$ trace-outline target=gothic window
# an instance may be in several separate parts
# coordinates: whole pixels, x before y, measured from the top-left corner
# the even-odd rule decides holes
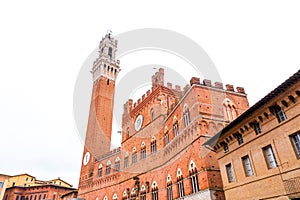
[[[173,125],[174,137],[178,136],[179,135],[178,122],[176,121]]]
[[[167,196],[168,200],[172,200],[173,198],[172,184],[171,186],[170,184],[167,188]]]
[[[236,106],[234,104],[230,99],[226,98],[225,98],[223,102],[224,110],[225,120],[229,121],[233,121],[237,116]]]
[[[167,145],[169,142],[169,133],[167,131],[165,134],[165,144]]]
[[[142,147],[141,152],[141,158],[142,160],[146,158],[146,147],[144,147],[146,146]]]
[[[135,164],[137,161],[137,152],[133,152],[132,155],[132,164]]]
[[[128,168],[129,166],[129,157],[127,155],[124,159],[124,168]]]
[[[112,56],[112,47],[109,47],[108,54],[111,59]]]
[[[152,184],[152,193],[151,191],[152,200],[158,200],[158,187],[156,182],[155,180]]]
[[[181,169],[179,168],[177,171],[177,183],[179,195],[180,198],[184,197],[184,189],[183,178]]]
[[[189,170],[191,183],[192,191],[193,193],[197,193],[199,190],[198,175],[195,163],[192,161],[191,161],[189,166]]]
[[[188,107],[186,106],[188,105],[184,105],[184,111],[183,115],[185,126],[186,128],[190,123],[190,112]]]
[[[155,120],[154,119],[154,112],[153,107],[150,111],[151,121]]]
[[[99,164],[98,171],[98,176],[99,178],[102,177],[102,164]]]
[[[120,171],[120,159],[118,156],[115,161],[115,171],[118,172]]]
[[[106,166],[106,175],[109,175],[111,171],[111,164],[110,160],[108,160]]]
[[[155,153],[157,150],[156,140],[155,140],[151,142],[151,153]]]

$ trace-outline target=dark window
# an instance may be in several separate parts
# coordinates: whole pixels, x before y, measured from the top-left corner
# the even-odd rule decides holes
[[[5,183],[1,181],[0,184],[0,188],[3,188],[4,184]]]
[[[152,191],[152,200],[158,200],[158,189],[156,189]]]
[[[16,200],[19,200],[19,196],[16,196]]]
[[[175,136],[179,135],[178,122],[176,122],[173,126],[174,136],[177,137]]]
[[[276,105],[272,107],[272,111],[276,113],[275,114],[279,123],[286,120],[287,118],[284,111],[279,105]]]
[[[224,167],[226,167],[226,171],[228,180],[229,183],[234,182],[235,178],[234,179],[234,174],[233,169],[231,163],[228,164]]]
[[[222,145],[224,150],[224,154],[225,153],[229,152],[229,148],[227,143],[225,142],[222,143]]]
[[[111,170],[111,165],[110,164],[106,166],[106,175],[109,175]]]
[[[296,133],[298,134],[295,134],[291,136],[290,136],[292,140],[296,154],[299,159],[300,157],[300,133]]]
[[[256,133],[256,134],[260,134],[262,131],[261,124],[258,122],[254,122],[253,125],[254,129]]]
[[[155,120],[154,119],[154,110],[152,108],[150,111],[151,117],[151,121]]]
[[[145,159],[146,157],[146,148],[145,146],[142,150],[141,148],[141,159]]]
[[[184,197],[184,189],[183,180],[182,180],[178,182],[178,187],[179,195],[180,197]]]
[[[111,59],[112,56],[112,47],[109,47],[108,54]]]
[[[198,178],[197,173],[194,174],[190,176],[192,177],[190,178],[191,180],[192,189],[193,193],[197,193],[199,191]]]
[[[237,132],[236,137],[238,141],[239,146],[240,145],[244,143],[243,137],[239,132],[238,134]],[[227,146],[228,148],[228,145]]]
[[[167,187],[167,192],[168,200],[173,200],[173,194],[172,189],[172,185],[171,185]]]
[[[102,177],[102,167],[98,168],[98,176],[99,178]]]
[[[165,135],[165,140],[166,146],[169,142],[169,135],[168,131]]]
[[[120,161],[119,160],[115,162],[115,171],[118,172],[120,171]]]
[[[155,153],[157,150],[156,144],[156,140],[152,142],[151,143],[151,153]]]

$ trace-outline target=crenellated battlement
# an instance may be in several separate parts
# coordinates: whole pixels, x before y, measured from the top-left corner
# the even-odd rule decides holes
[[[172,83],[168,82],[167,83],[165,87],[164,82],[164,69],[160,68],[158,72],[154,73],[156,74],[152,76],[152,86],[151,90],[149,90],[140,98],[135,102],[134,103],[132,99],[129,99],[124,105],[124,112],[130,112],[142,103],[145,99],[151,95],[152,95],[153,91],[160,87],[160,88],[164,88],[167,89],[174,94],[182,94],[179,96],[181,96],[186,93],[189,89],[191,87],[194,85],[198,85],[212,88],[213,89],[218,89],[230,92],[240,93],[241,94],[245,94],[245,91],[243,87],[236,87],[236,91],[233,85],[229,84],[225,84],[225,90],[222,82],[215,82],[213,85],[211,80],[207,79],[204,79],[201,83],[201,79],[197,77],[192,77],[190,80],[190,84],[188,84],[181,89],[181,86],[177,85],[174,86]]]

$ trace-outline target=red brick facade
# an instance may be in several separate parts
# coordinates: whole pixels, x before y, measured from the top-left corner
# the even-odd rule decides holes
[[[202,146],[206,139],[212,136],[245,111],[249,105],[243,88],[239,88],[235,92],[232,85],[227,85],[225,90],[222,83],[211,84],[210,80],[204,80],[202,84],[199,78],[192,78],[189,84],[182,91],[178,85],[173,88],[171,84],[164,85],[164,69],[160,69],[152,78],[152,88],[135,103],[131,100],[125,101],[122,119],[122,140],[121,147],[111,151],[100,152],[94,149],[102,149],[102,145],[110,146],[111,122],[115,78],[103,73],[97,77],[97,70],[104,72],[104,62],[108,62],[105,58],[105,48],[103,52],[94,64],[93,70],[94,78],[94,86],[82,166],[80,177],[78,196],[87,200],[118,199],[174,199],[182,197],[189,199],[212,199],[221,200],[225,198],[219,169],[215,154]],[[101,42],[99,47],[117,43],[108,34]],[[118,72],[119,66],[114,64],[120,62],[109,59],[112,64],[111,70]],[[94,111],[101,107],[100,116]],[[101,101],[95,101],[97,96],[101,97]],[[99,134],[99,130],[103,130],[104,134]]]
[[[47,184],[49,185],[42,185],[26,187],[16,186],[8,188],[7,188],[5,193],[4,200],[60,200],[61,195],[68,193],[77,189],[72,188],[55,185]]]

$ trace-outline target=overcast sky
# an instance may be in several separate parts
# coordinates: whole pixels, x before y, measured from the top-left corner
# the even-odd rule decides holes
[[[73,91],[77,75],[83,63],[89,54],[98,46],[99,42],[108,29],[112,29],[114,34],[118,34],[135,29],[144,28],[162,28],[178,32],[195,41],[206,51],[219,71],[223,82],[245,87],[250,104],[252,105],[298,70],[300,65],[300,20],[299,3],[295,1],[252,1],[246,4],[239,1],[216,1],[203,3],[196,1],[156,1],[80,1],[31,1],[1,1],[0,8],[0,129],[1,136],[0,145],[0,173],[13,175],[23,173],[28,173],[40,179],[51,179],[59,177],[77,187],[79,177],[83,147],[76,131],[73,118]],[[124,68],[123,64],[129,63],[133,64],[140,59],[132,55],[130,60],[120,64]],[[155,60],[155,63],[166,64],[162,61]]]

